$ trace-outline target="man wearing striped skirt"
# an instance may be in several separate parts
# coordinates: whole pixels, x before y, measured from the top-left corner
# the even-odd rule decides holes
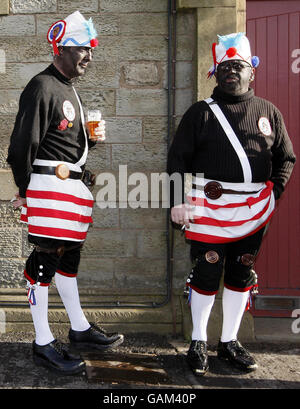
[[[209,77],[215,75],[217,83],[211,98],[193,104],[183,116],[168,154],[168,170],[169,174],[193,174],[192,188],[185,203],[183,197],[178,198],[173,186],[171,193],[171,220],[185,227],[186,238],[191,240],[191,255],[195,265],[187,279],[193,324],[192,341],[187,356],[187,360],[195,374],[202,375],[208,370],[207,341],[207,324],[214,301],[219,288],[220,278],[224,272],[223,313],[223,326],[218,348],[218,357],[227,360],[247,371],[256,369],[257,365],[253,358],[237,339],[238,330],[251,292],[257,285],[256,275],[253,266],[261,245],[265,229],[275,209],[275,202],[281,195],[290,177],[296,158],[280,112],[273,104],[255,96],[249,85],[254,78],[255,67],[260,63],[258,57],[252,57],[249,42],[244,33],[235,33],[219,37],[219,42],[213,44],[213,66],[209,72]]]
[[[80,250],[86,237],[89,225],[92,221],[93,196],[83,181],[85,164],[89,147],[105,137],[104,120],[99,123],[94,140],[88,138],[81,101],[73,85],[74,78],[82,76],[92,59],[93,50],[97,45],[96,33],[91,20],[86,21],[78,10],[63,20],[59,20],[50,27],[47,37],[53,48],[54,56],[53,64],[32,79],[25,88],[20,98],[19,109],[11,139],[7,161],[11,166],[16,184],[20,188],[13,205],[16,209],[22,205],[21,220],[28,224],[29,242],[36,246],[27,261],[24,273],[28,284],[28,295],[36,336],[33,345],[33,356],[36,363],[63,374],[75,374],[83,371],[85,364],[78,354],[73,354],[54,338],[48,323],[48,287],[54,276],[57,289],[61,297],[69,317],[71,325],[69,336],[71,343],[80,348],[84,347],[102,349],[118,345],[123,342],[123,335],[106,333],[95,325],[88,322],[81,308],[77,285],[77,275],[80,258]]]

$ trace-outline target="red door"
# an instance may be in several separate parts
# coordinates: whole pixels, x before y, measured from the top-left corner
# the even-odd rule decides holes
[[[283,197],[279,200],[277,209],[265,238],[260,255],[256,264],[256,269],[259,279],[259,295],[256,299],[253,311],[254,315],[290,316],[291,312],[299,303],[300,289],[300,249],[299,245],[300,233],[300,177],[299,173],[300,147],[300,26],[300,0],[271,1],[267,0],[258,1],[250,0],[247,4],[247,35],[250,41],[253,55],[259,56],[260,64],[257,70],[254,85],[256,95],[267,99],[276,105],[283,115],[298,161]]]

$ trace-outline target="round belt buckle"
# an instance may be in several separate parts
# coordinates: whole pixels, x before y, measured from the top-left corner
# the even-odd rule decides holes
[[[65,164],[60,164],[56,166],[55,171],[56,176],[60,179],[64,180],[68,178],[70,174],[70,171],[67,165]]]
[[[208,197],[210,199],[215,200],[222,196],[222,185],[219,183],[215,181],[210,181],[212,182],[208,182],[204,187],[204,192],[207,198]]]
[[[251,254],[245,254],[241,256],[241,263],[246,266],[251,266],[253,265],[255,260],[255,256]]]
[[[219,261],[219,257],[218,253],[212,250],[205,253],[205,258],[208,263],[212,263],[213,264],[217,263]]]

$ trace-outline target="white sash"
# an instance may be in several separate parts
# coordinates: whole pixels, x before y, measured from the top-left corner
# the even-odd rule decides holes
[[[232,128],[221,109],[217,103],[212,98],[208,98],[204,100],[209,106],[218,120],[234,149],[238,156],[243,170],[244,182],[252,182],[252,173],[249,161],[247,156],[241,144]]]
[[[88,138],[86,133],[85,124],[85,119],[83,110],[81,102],[79,97],[74,87],[73,88],[74,92],[76,97],[77,98],[80,110],[82,124],[85,137],[85,149],[83,154],[79,161],[75,164],[78,166],[81,166],[85,164],[87,158],[88,150]]]

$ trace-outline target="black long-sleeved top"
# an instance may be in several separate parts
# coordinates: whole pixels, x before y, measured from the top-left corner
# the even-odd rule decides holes
[[[72,81],[65,77],[51,64],[48,68],[31,79],[21,94],[19,108],[11,138],[7,161],[11,166],[16,184],[19,188],[20,197],[25,197],[32,170],[32,164],[35,159],[40,159],[60,161],[75,163],[81,158],[85,147],[85,139],[78,101],[74,92]],[[66,117],[63,107],[64,101],[69,101],[73,106],[75,113],[75,119],[67,122],[68,126],[62,122]]]
[[[274,183],[274,189],[275,199],[279,198],[292,172],[296,159],[281,113],[273,104],[266,100],[255,96],[252,89],[240,96],[234,96],[223,93],[217,86],[213,92],[212,97],[219,105],[236,134],[247,155],[252,171],[252,182],[255,183],[270,180]],[[180,123],[168,154],[168,174],[177,172],[182,175],[186,173],[203,173],[205,178],[220,181],[239,183],[243,182],[243,174],[241,165],[238,157],[220,124],[205,101],[199,101],[192,105],[184,115]],[[272,130],[271,135],[267,136],[261,132],[257,122],[263,117],[269,120]],[[174,203],[173,193],[171,188],[171,207],[180,203]]]

